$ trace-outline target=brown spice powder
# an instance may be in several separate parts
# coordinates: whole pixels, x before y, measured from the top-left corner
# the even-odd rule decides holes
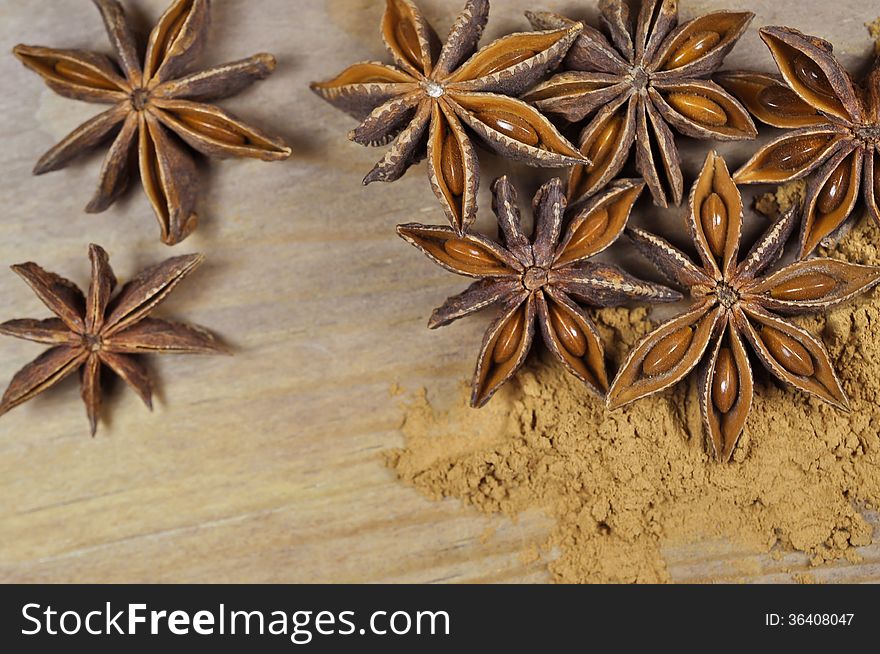
[[[727,541],[753,552],[805,551],[814,565],[841,558],[858,559],[855,547],[871,543],[872,529],[861,512],[880,503],[880,291],[827,314],[799,321],[824,339],[852,403],[848,414],[780,385],[757,365],[754,407],[731,465],[719,465],[707,455],[693,382],[611,413],[549,357],[536,359],[482,411],[468,409],[466,388],[452,410],[434,411],[423,392],[407,409],[403,428],[405,447],[389,454],[388,462],[402,479],[431,498],[455,497],[481,510],[513,516],[528,509],[542,508],[556,522],[545,548],[559,553],[548,565],[558,582],[659,582],[671,580],[661,547]],[[614,367],[650,326],[645,310],[612,309],[595,313]],[[861,263],[880,264],[880,230],[865,218],[829,255]],[[784,204],[786,192],[773,199]]]

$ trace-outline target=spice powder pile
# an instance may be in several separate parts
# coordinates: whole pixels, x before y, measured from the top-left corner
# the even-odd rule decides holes
[[[543,509],[555,522],[545,549],[553,577],[560,582],[659,582],[672,580],[661,550],[670,547],[727,541],[742,551],[782,553],[793,550],[807,553],[813,566],[844,557],[857,562],[856,547],[872,543],[872,527],[863,514],[880,505],[880,338],[880,292],[874,291],[842,308],[797,322],[823,337],[851,401],[851,412],[842,412],[804,394],[787,392],[768,375],[757,375],[754,407],[731,465],[719,465],[712,460],[703,439],[696,389],[693,383],[635,403],[624,411],[610,412],[548,356],[535,360],[479,414],[468,408],[465,395],[451,410],[435,411],[423,394],[408,406],[403,426],[406,446],[387,455],[399,477],[432,499],[455,497],[483,511],[514,516],[529,509]],[[651,325],[643,310],[608,309],[597,312],[597,323],[615,366]],[[864,219],[828,256],[880,265],[880,229]]]

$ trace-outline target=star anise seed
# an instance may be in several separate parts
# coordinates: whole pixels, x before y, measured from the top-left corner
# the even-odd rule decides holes
[[[563,220],[567,205],[560,178],[553,179],[540,189],[534,200],[535,231],[530,241],[522,231],[516,192],[505,176],[493,183],[493,208],[500,224],[501,244],[478,234],[459,235],[453,228],[411,224],[398,226],[399,235],[450,272],[478,279],[465,292],[450,298],[430,317],[429,328],[437,328],[495,304],[501,308],[485,334],[473,381],[472,406],[483,406],[502,385],[514,376],[525,361],[531,347],[537,322],[549,351],[593,392],[602,397],[608,388],[603,345],[592,319],[576,301],[599,307],[615,306],[632,301],[667,302],[679,300],[679,292],[635,278],[614,266],[589,260],[610,246],[623,231],[633,205],[645,184],[639,180],[620,180],[576,212],[563,233]]]
[[[470,133],[476,133],[485,145],[504,156],[535,166],[564,167],[587,161],[537,109],[513,97],[533,86],[562,60],[580,30],[580,23],[538,32],[510,34],[476,51],[489,14],[489,0],[468,0],[442,48],[435,32],[411,0],[388,0],[381,33],[395,65],[367,62],[355,64],[330,81],[312,84],[312,89],[328,102],[363,122],[349,134],[351,139],[363,145],[384,145],[394,140],[391,149],[365,178],[365,184],[377,181],[391,182],[400,178],[412,165],[427,156],[429,181],[457,232],[465,232],[477,214],[476,196],[479,183],[479,164]]]
[[[682,203],[683,181],[673,130],[690,137],[723,141],[754,139],[757,133],[749,114],[736,100],[708,77],[721,66],[725,57],[743,35],[754,14],[747,12],[716,12],[678,25],[678,4],[676,0],[642,0],[637,21],[633,27],[626,0],[601,0],[599,6],[607,36],[591,26],[585,26],[564,60],[564,71],[522,96],[544,112],[560,116],[575,124],[590,117],[580,136],[580,150],[592,162],[572,168],[568,183],[568,197],[571,202],[588,197],[612,181],[620,172],[635,146],[636,167],[645,179],[657,206]],[[551,13],[533,13],[528,15],[535,28],[562,28],[572,21]]]
[[[694,302],[686,312],[665,323],[641,340],[626,358],[606,397],[612,410],[675,385],[700,364],[698,380],[701,414],[716,457],[728,462],[745,425],[753,397],[753,377],[744,341],[748,341],[761,363],[780,380],[845,410],[848,401],[822,342],[782,316],[821,312],[867,291],[880,281],[880,267],[863,266],[832,259],[801,260],[766,275],[765,270],[778,259],[797,221],[797,208],[791,209],[774,222],[742,261],[738,261],[742,222],[742,200],[724,161],[712,152],[691,192],[687,223],[702,264],[694,264],[688,256],[658,236],[634,228],[627,231],[633,243],[667,276],[688,289]]]
[[[64,50],[18,44],[13,51],[24,65],[38,73],[52,90],[64,97],[113,106],[83,124],[47,152],[34,167],[37,175],[65,167],[71,160],[107,139],[116,130],[116,135],[103,164],[98,189],[85,211],[93,214],[106,210],[126,188],[134,166],[139,166],[142,185],[160,224],[162,241],[172,246],[186,238],[196,228],[198,185],[196,165],[183,143],[205,155],[215,157],[248,157],[271,161],[289,158],[291,151],[282,140],[265,134],[206,101],[233,96],[257,80],[266,78],[275,68],[275,58],[266,53],[186,75],[203,48],[209,24],[210,0],[175,0],[160,19],[150,35],[142,66],[133,34],[120,4],[114,0],[94,0],[102,15],[119,67],[103,54],[81,50]]]
[[[92,435],[96,432],[101,405],[100,382],[102,366],[106,366],[124,380],[151,409],[152,389],[147,370],[134,355],[146,353],[222,353],[226,351],[213,335],[199,327],[147,317],[172,292],[177,285],[204,261],[201,255],[178,256],[143,271],[128,283],[111,299],[117,281],[110,265],[108,255],[100,246],[91,245],[89,252],[92,270],[87,296],[73,283],[30,262],[11,267],[57,317],[43,320],[25,319],[13,320],[0,324],[0,333],[53,346],[15,375],[0,402],[0,415],[44,392],[77,370],[82,369],[82,398],[86,406]]]

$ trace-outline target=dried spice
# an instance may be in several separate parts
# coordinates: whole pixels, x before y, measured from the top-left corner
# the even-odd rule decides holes
[[[753,139],[758,134],[748,112],[722,88],[707,78],[716,71],[746,30],[753,13],[715,12],[679,25],[677,0],[643,0],[635,26],[631,22],[628,6],[624,0],[600,0],[599,7],[608,36],[587,25],[566,56],[563,72],[523,96],[543,111],[577,123],[592,115],[579,137],[580,150],[592,163],[574,167],[569,178],[568,196],[571,201],[592,195],[618,175],[635,145],[637,169],[645,179],[657,205],[681,204],[684,184],[673,130],[693,138],[723,141]],[[541,13],[529,15],[533,25],[544,28],[568,26],[572,21],[555,14]]]
[[[637,229],[627,230],[635,245],[669,278],[688,288],[695,303],[686,312],[666,322],[641,340],[627,357],[607,395],[608,407],[614,409],[675,385],[699,365],[698,380],[701,415],[717,459],[728,462],[742,432],[753,400],[753,374],[743,340],[749,341],[760,362],[780,380],[843,409],[849,403],[822,342],[782,316],[822,312],[868,290],[880,281],[880,267],[856,265],[833,259],[801,260],[765,276],[765,270],[779,258],[798,217],[793,207],[773,223],[741,262],[738,258],[742,223],[742,200],[723,160],[713,152],[709,156],[691,194],[686,221],[703,266],[695,265],[687,255],[659,237]]]
[[[348,135],[352,140],[363,145],[384,145],[394,140],[390,150],[365,178],[364,183],[396,181],[415,163],[427,156],[429,182],[458,233],[465,232],[476,216],[476,195],[479,184],[479,162],[467,128],[480,137],[485,145],[504,156],[535,166],[564,167],[587,161],[537,109],[514,98],[533,86],[560,63],[582,26],[574,23],[556,29],[508,35],[476,51],[489,14],[489,0],[468,0],[442,48],[436,34],[415,4],[407,0],[388,0],[382,26],[382,36],[395,65],[367,62],[355,64],[330,81],[312,84],[312,89],[329,103],[363,122]]]
[[[102,167],[98,189],[85,211],[92,213],[104,212],[126,188],[134,166],[139,166],[142,185],[159,222],[162,241],[170,246],[184,240],[197,226],[198,177],[195,162],[183,143],[210,157],[248,157],[271,161],[286,159],[292,153],[284,142],[244,123],[209,102],[234,95],[256,81],[267,77],[275,69],[275,59],[267,53],[185,75],[205,46],[211,8],[208,0],[174,0],[151,32],[142,65],[133,33],[120,4],[114,0],[94,0],[100,11],[116,55],[118,67],[106,56],[97,52],[18,45],[13,51],[23,64],[38,73],[52,90],[64,97],[113,106],[80,126],[42,156],[34,170],[35,175],[57,170],[117,132]]]
[[[824,239],[834,235],[853,212],[861,187],[868,212],[880,225],[880,57],[876,58],[871,70],[859,86],[835,57],[831,43],[786,27],[768,27],[759,31],[770,50],[782,77],[750,72],[727,73],[718,77],[719,82],[739,97],[756,118],[770,125],[792,130],[761,148],[734,176],[738,184],[778,183],[810,176],[804,206],[800,240],[800,257],[808,256]]]
[[[134,355],[146,353],[189,353],[214,354],[226,351],[213,335],[198,327],[149,317],[150,313],[172,292],[177,285],[204,261],[201,255],[178,256],[146,269],[128,283],[111,299],[117,282],[106,252],[98,245],[91,245],[89,252],[91,263],[91,279],[87,295],[69,280],[44,270],[33,262],[11,267],[57,317],[43,320],[25,319],[13,320],[0,324],[0,334],[53,346],[15,375],[0,402],[0,415],[44,392],[77,370],[82,369],[82,393],[93,436],[96,431],[101,405],[101,367],[106,366],[124,380],[152,410],[152,389],[147,369]]]
[[[561,180],[556,178],[541,187],[534,200],[535,231],[532,241],[523,234],[516,192],[504,176],[493,184],[493,208],[497,216],[503,243],[498,243],[478,234],[458,235],[453,228],[410,224],[397,227],[400,235],[438,264],[454,273],[478,279],[465,292],[453,297],[433,313],[428,326],[435,329],[495,304],[501,308],[485,334],[473,381],[472,406],[482,406],[521,368],[531,348],[537,321],[549,351],[593,392],[602,396],[609,389],[603,345],[592,319],[574,300],[598,307],[616,306],[630,301],[667,302],[678,300],[682,296],[671,289],[634,278],[617,267],[589,260],[612,244],[623,231],[633,205],[645,184],[637,180],[621,180],[575,213],[563,235],[562,227],[566,204]]]

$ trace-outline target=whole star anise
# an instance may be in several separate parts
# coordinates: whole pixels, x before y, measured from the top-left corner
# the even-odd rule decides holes
[[[580,135],[580,150],[592,163],[573,167],[568,182],[568,198],[572,202],[595,193],[618,175],[635,145],[636,168],[646,181],[656,205],[680,204],[684,190],[679,155],[672,130],[693,138],[723,141],[753,139],[757,133],[749,114],[729,93],[707,78],[720,67],[753,18],[753,13],[716,12],[678,25],[678,0],[642,0],[636,23],[633,27],[626,0],[600,0],[601,17],[609,37],[586,25],[565,58],[564,71],[522,96],[546,113],[560,115],[574,124],[592,116]],[[537,13],[528,15],[535,27],[563,27],[572,21],[554,14]]]
[[[438,264],[454,273],[478,279],[465,292],[450,298],[430,316],[429,328],[438,328],[491,305],[500,305],[499,313],[485,334],[473,381],[472,406],[481,406],[521,368],[530,350],[537,320],[549,351],[592,391],[602,397],[608,387],[603,345],[592,319],[574,300],[594,306],[613,306],[636,300],[656,302],[676,301],[682,296],[671,289],[634,278],[615,266],[589,260],[612,244],[623,231],[633,205],[644,185],[640,180],[620,180],[573,215],[563,235],[562,228],[566,205],[561,179],[556,178],[541,187],[533,203],[535,221],[534,238],[530,241],[522,231],[516,192],[505,176],[493,183],[493,207],[499,222],[502,244],[477,234],[458,235],[453,228],[411,224],[398,226],[398,234]]]
[[[93,436],[96,432],[101,404],[100,381],[102,365],[108,367],[126,382],[152,410],[152,391],[147,369],[133,355],[148,353],[220,353],[226,351],[213,335],[199,327],[147,317],[184,278],[194,271],[205,259],[200,255],[179,256],[146,269],[124,286],[115,298],[111,299],[116,283],[107,253],[98,245],[91,245],[89,252],[92,268],[90,285],[87,296],[73,283],[32,263],[17,265],[11,268],[24,279],[40,299],[57,317],[43,320],[19,319],[0,324],[0,333],[53,346],[14,376],[0,403],[0,415],[44,392],[82,367],[82,393]]]
[[[742,200],[723,160],[712,152],[691,192],[687,223],[702,264],[694,264],[688,256],[659,237],[634,228],[627,231],[637,247],[666,275],[688,289],[695,302],[689,310],[665,323],[640,341],[628,356],[606,396],[611,410],[675,385],[702,362],[698,380],[701,413],[717,459],[729,461],[745,424],[753,398],[753,374],[743,340],[747,340],[761,363],[779,379],[838,407],[846,408],[847,399],[822,342],[781,316],[820,312],[868,290],[880,281],[880,268],[857,265],[831,259],[811,259],[794,263],[766,276],[763,272],[778,259],[797,220],[796,208],[791,209],[772,224],[741,263],[738,258],[742,221]]]
[[[65,97],[113,106],[83,124],[47,152],[37,163],[33,173],[41,174],[65,167],[71,160],[105,140],[114,130],[118,132],[104,161],[97,191],[85,210],[92,214],[106,210],[127,187],[132,168],[138,164],[142,185],[160,224],[162,241],[170,245],[183,241],[197,226],[198,177],[195,163],[181,141],[205,155],[216,157],[248,157],[271,161],[285,159],[292,153],[284,142],[245,124],[220,108],[204,102],[234,95],[256,81],[265,78],[275,69],[275,60],[270,54],[259,54],[243,60],[184,75],[203,49],[209,27],[209,0],[174,0],[150,34],[143,65],[121,5],[114,0],[94,0],[102,15],[119,67],[104,55],[96,52],[17,45],[13,51],[24,65],[38,73],[52,90]]]
[[[388,0],[381,33],[395,65],[367,62],[353,65],[330,81],[312,84],[312,89],[328,102],[363,122],[348,136],[361,145],[383,145],[394,140],[392,147],[364,180],[365,185],[375,181],[395,182],[412,166],[427,155],[430,184],[458,233],[465,231],[475,218],[479,171],[478,159],[467,127],[480,137],[484,144],[504,156],[535,166],[552,167],[569,166],[587,161],[539,111],[515,97],[534,85],[561,61],[580,29],[579,23],[548,31],[512,34],[494,42],[475,53],[489,14],[489,0],[468,0],[441,49],[437,35],[414,3],[407,0]]]
[[[834,56],[830,43],[786,27],[768,27],[759,31],[775,60],[783,79],[761,73],[739,72],[719,75],[719,82],[738,96],[758,119],[772,126],[793,129],[760,149],[733,177],[739,184],[778,183],[810,176],[804,207],[800,241],[800,258],[807,256],[826,238],[833,235],[853,212],[861,187],[867,209],[875,221],[880,225],[880,57],[876,57],[871,70],[859,86]]]

